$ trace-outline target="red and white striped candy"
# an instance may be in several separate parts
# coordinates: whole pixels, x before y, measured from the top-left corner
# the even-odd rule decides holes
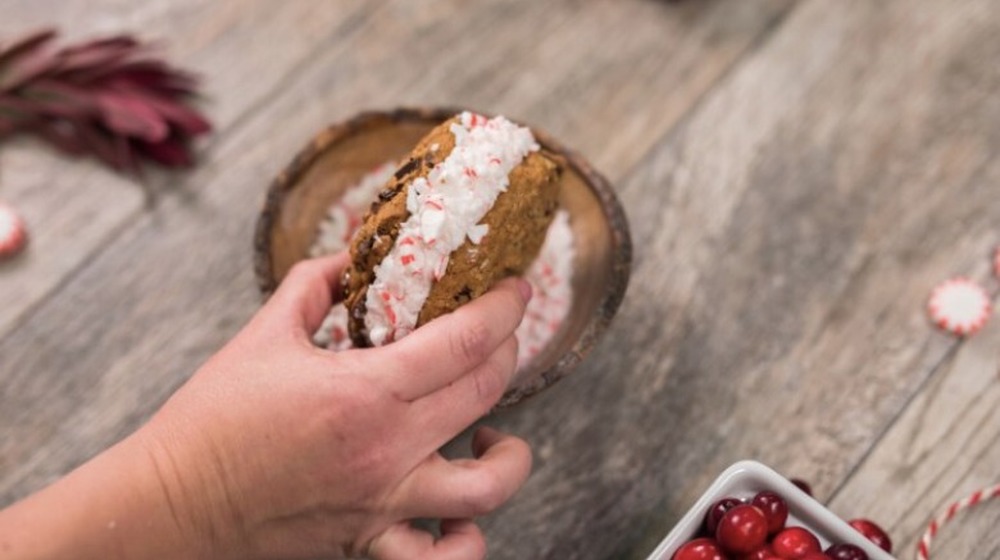
[[[20,252],[25,246],[27,239],[26,229],[23,221],[13,208],[4,203],[0,202],[0,259],[8,258]]]
[[[928,303],[928,311],[935,324],[945,330],[960,336],[965,336],[973,334],[983,326],[989,318],[992,310],[990,300],[984,289],[977,284],[968,279],[959,277],[947,281],[937,286],[933,291]]]
[[[986,500],[1000,498],[1000,483],[992,487],[983,489],[953,503],[941,514],[931,522],[918,544],[916,560],[929,560],[931,544],[941,528],[955,517],[960,511],[974,506]]]

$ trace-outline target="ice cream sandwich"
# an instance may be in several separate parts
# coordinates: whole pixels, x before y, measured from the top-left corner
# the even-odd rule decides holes
[[[466,111],[435,128],[419,142],[380,193],[350,245],[352,262],[345,274],[344,285],[350,335],[356,346],[379,346],[398,340],[418,327],[485,293],[503,277],[522,274],[537,256],[558,206],[561,165],[556,157],[541,149],[530,131],[500,116],[489,118]]]

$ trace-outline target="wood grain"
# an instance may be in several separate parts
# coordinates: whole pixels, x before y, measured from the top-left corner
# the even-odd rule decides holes
[[[754,458],[812,482],[824,500],[865,457],[956,343],[932,330],[924,314],[925,297],[936,281],[962,272],[984,278],[1000,215],[995,186],[998,168],[990,154],[995,150],[997,111],[993,70],[987,68],[995,25],[987,2],[954,6],[930,2],[835,3],[813,2],[800,5],[763,46],[713,91],[679,129],[658,146],[623,184],[622,195],[637,240],[633,282],[615,327],[581,373],[526,407],[497,419],[501,426],[526,436],[537,448],[536,470],[525,491],[506,510],[485,522],[493,542],[530,541],[534,557],[644,557],[718,472],[737,459]],[[899,493],[869,492],[872,501],[888,496],[894,507],[908,509],[914,500]],[[497,550],[496,558],[518,558],[526,549]]]
[[[905,558],[912,554],[928,523],[951,503],[977,490],[998,483],[996,466],[1000,463],[1000,411],[996,405],[1000,397],[999,370],[1000,322],[993,321],[979,335],[955,346],[873,450],[836,492],[830,506],[846,516],[863,516],[878,520],[895,540],[899,556]],[[990,503],[958,517],[944,530],[933,548],[939,558],[995,558],[1000,541],[994,529],[1000,508]]]
[[[54,239],[81,225],[122,192],[133,196],[121,216],[83,229],[86,239],[29,255],[66,264],[21,263],[0,272],[0,289],[20,289],[36,300],[0,321],[0,502],[6,503],[46,483],[130,431],[241,325],[257,306],[249,253],[255,206],[267,181],[310,135],[327,123],[366,108],[405,105],[460,105],[504,113],[539,126],[584,153],[619,186],[637,248],[632,285],[615,325],[581,370],[549,391],[487,421],[526,437],[536,448],[536,470],[524,492],[500,512],[483,520],[494,558],[643,558],[717,473],[737,459],[754,458],[813,483],[819,497],[844,517],[867,516],[886,523],[907,557],[923,524],[939,506],[992,479],[999,456],[996,413],[997,326],[964,343],[934,332],[922,311],[929,289],[955,273],[988,279],[988,255],[998,240],[1000,85],[1000,17],[989,1],[799,2],[704,2],[596,1],[360,4],[350,14],[293,2],[286,12],[261,3],[203,4],[190,1],[178,5],[150,2],[133,16],[184,35],[193,61],[226,71],[212,82],[227,127],[211,146],[206,165],[180,181],[184,193],[168,194],[154,211],[142,211],[134,188],[86,166],[50,171],[23,146],[5,154],[3,182],[31,219],[55,211]],[[994,506],[941,538],[940,547],[987,559],[1000,547]],[[107,193],[50,199],[24,187],[69,177],[107,189]],[[252,55],[287,40],[295,44],[277,60]],[[53,266],[50,273],[14,277],[28,266]],[[463,437],[448,449],[457,455],[468,442]]]
[[[25,319],[0,344],[4,391],[0,400],[0,422],[13,437],[4,439],[0,451],[0,488],[6,502],[52,479],[134,428],[253,312],[258,300],[252,280],[249,251],[255,207],[267,181],[321,124],[362,108],[432,98],[441,103],[462,99],[464,105],[490,107],[525,115],[565,85],[560,76],[583,60],[594,61],[600,52],[607,70],[631,62],[633,53],[619,60],[606,54],[607,46],[593,42],[593,10],[612,12],[610,3],[525,3],[513,11],[509,2],[485,3],[457,19],[451,16],[457,5],[439,4],[437,10],[425,12],[406,2],[373,11],[365,34],[346,33],[341,41],[334,41],[276,98],[258,107],[248,121],[221,140],[211,153],[209,162],[186,181],[200,188],[189,197],[167,196],[158,208],[130,224],[68,284]],[[510,74],[486,72],[470,82],[469,57],[485,42],[495,46],[490,57],[523,53],[525,39],[539,35],[558,41],[575,57],[520,69],[520,79],[536,84],[528,93],[506,89]],[[655,21],[675,27],[698,20],[697,8],[678,8],[636,1],[613,4],[633,14],[633,19],[619,16],[618,26],[605,29],[611,36],[626,36],[626,24],[642,16],[648,56],[661,60],[679,38],[661,35]],[[747,46],[755,39],[750,27],[733,30],[720,13],[698,24],[719,27],[703,47],[703,57],[736,58],[733,42]],[[612,111],[590,120],[590,129],[577,140],[604,138],[605,123],[646,122],[645,113],[630,109],[622,114]],[[780,4],[763,3],[749,16],[760,22],[758,32],[779,13]],[[656,100],[644,79],[631,87],[635,104]],[[666,131],[666,127],[641,132],[649,143]],[[640,153],[645,149],[630,136],[630,148]],[[601,94],[593,88],[578,94],[583,98]]]
[[[216,127],[216,134],[205,143],[204,150],[212,151],[254,106],[269,96],[330,33],[342,37],[358,24],[362,2],[341,2],[336,6],[299,0],[286,3],[281,10],[273,10],[268,2],[205,2],[198,0],[123,4],[112,0],[63,2],[7,1],[0,19],[0,38],[11,38],[41,26],[54,25],[65,31],[65,41],[128,31],[151,41],[161,40],[169,60],[206,77],[204,107]],[[143,212],[146,199],[144,190],[155,193],[169,190],[196,191],[199,186],[183,173],[170,174],[153,171],[142,182],[121,177],[89,161],[68,161],[34,140],[5,143],[0,147],[0,198],[14,205],[29,223],[31,246],[20,258],[0,264],[0,336],[16,325],[17,321],[64,283],[69,282],[72,274]],[[253,63],[232,64],[238,57]]]

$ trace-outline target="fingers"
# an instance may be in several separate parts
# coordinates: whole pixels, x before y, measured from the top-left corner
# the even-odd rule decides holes
[[[474,435],[472,445],[475,458],[448,462],[436,453],[412,473],[397,490],[395,511],[405,518],[441,518],[442,538],[435,540],[431,534],[413,527],[404,521],[396,524],[371,541],[367,555],[376,560],[419,559],[449,560],[485,558],[485,539],[471,518],[489,513],[502,505],[522,486],[531,469],[531,452],[527,444],[519,438],[483,426]]]
[[[385,369],[391,377],[388,382],[400,398],[407,401],[416,400],[448,386],[488,360],[503,343],[512,335],[522,319],[527,302],[530,298],[530,286],[523,279],[511,278],[498,283],[491,291],[452,313],[433,320],[397,342],[385,347],[384,356],[393,363]]]
[[[523,485],[531,470],[532,457],[529,445],[519,438],[483,426],[473,437],[473,449],[476,459],[448,461],[436,453],[413,471],[400,487],[396,497],[400,513],[407,518],[471,518],[487,514],[501,506]]]
[[[319,328],[335,300],[340,296],[338,287],[343,270],[349,262],[349,254],[345,251],[331,256],[301,261],[292,267],[261,312],[277,328],[285,330],[303,330],[309,337]]]
[[[512,335],[484,362],[448,386],[432,394],[411,403],[409,411],[411,424],[420,427],[420,443],[425,446],[420,451],[431,451],[435,450],[487,413],[502,397],[515,373],[517,365],[517,339]]]
[[[441,522],[441,538],[437,540],[429,533],[413,527],[404,521],[392,526],[373,540],[366,555],[374,560],[479,560],[485,557],[486,551],[485,540],[479,528],[473,521],[466,519],[448,519]]]

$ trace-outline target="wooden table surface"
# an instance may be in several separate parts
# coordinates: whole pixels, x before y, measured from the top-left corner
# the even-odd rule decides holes
[[[636,252],[630,289],[613,326],[579,371],[546,392],[488,421],[531,441],[537,465],[525,489],[503,510],[483,520],[493,559],[644,558],[718,473],[737,460],[751,458],[812,482],[818,498],[844,518],[871,517],[889,529],[902,558],[911,558],[927,519],[949,501],[1000,479],[1000,320],[966,341],[947,336],[931,327],[923,310],[932,285],[955,274],[979,279],[996,300],[1000,284],[990,273],[990,255],[1000,240],[1000,8],[996,1],[576,0],[402,1],[0,0],[0,38],[44,24],[58,24],[70,39],[125,30],[164,40],[171,60],[204,73],[208,112],[219,128],[204,147],[202,165],[187,174],[154,173],[145,181],[158,200],[149,207],[140,186],[89,161],[67,161],[32,140],[0,145],[0,197],[21,210],[32,228],[30,250],[0,268],[0,504],[8,504],[53,480],[136,428],[252,315],[260,302],[251,269],[251,237],[259,203],[268,182],[314,132],[363,109],[403,106],[466,106],[509,115],[547,130],[588,157],[614,184],[630,220]],[[939,539],[942,558],[1000,558],[1000,506],[988,504]]]

